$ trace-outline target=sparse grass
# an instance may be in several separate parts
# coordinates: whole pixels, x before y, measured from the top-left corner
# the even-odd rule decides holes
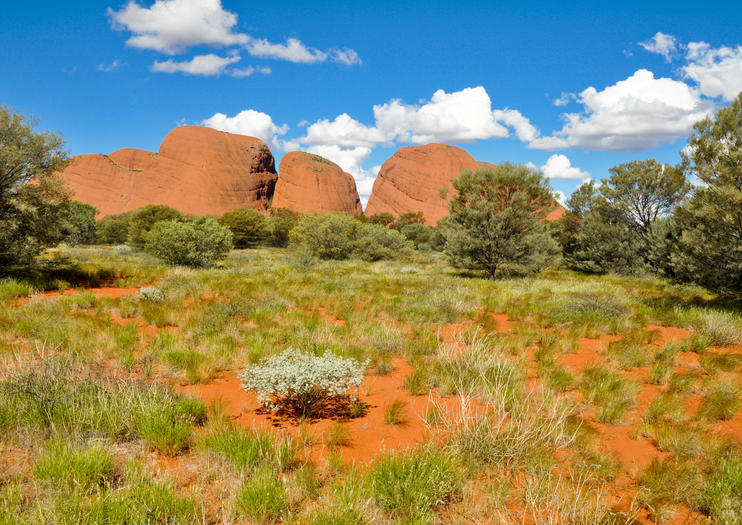
[[[42,452],[33,464],[33,475],[36,480],[46,483],[55,488],[70,491],[79,491],[86,493],[105,486],[113,480],[114,472],[113,456],[100,444],[78,444],[66,442],[56,437],[45,444]]]
[[[239,514],[256,523],[274,523],[282,518],[289,510],[290,503],[284,483],[270,471],[262,471],[255,474],[242,488],[237,494],[235,503]]]
[[[661,461],[655,458],[641,473],[638,482],[637,502],[648,510],[655,520],[661,523],[670,518],[676,506],[681,503],[692,503],[698,492],[700,483],[698,469],[690,463],[682,463],[669,459]]]
[[[44,277],[17,274],[0,284],[0,525],[47,523],[171,523],[282,522],[324,524],[467,522],[608,524],[631,523],[633,518],[607,509],[602,496],[639,488],[638,503],[662,519],[682,502],[719,523],[734,523],[740,514],[739,453],[732,447],[721,451],[714,421],[730,417],[739,400],[728,394],[739,384],[742,360],[730,347],[740,332],[739,301],[655,278],[580,275],[560,270],[492,282],[451,270],[440,253],[415,253],[406,261],[359,262],[287,261],[286,249],[258,249],[233,252],[220,268],[195,270],[165,268],[139,251],[123,255],[109,247],[62,249],[43,258]],[[233,425],[222,404],[207,417],[202,403],[176,394],[165,385],[207,381],[216,372],[252,365],[289,346],[320,355],[324,350],[373,363],[371,375],[389,375],[402,358],[415,369],[403,385],[416,395],[431,394],[432,404],[426,415],[436,447],[386,454],[359,475],[343,448],[359,438],[340,423],[315,436],[308,423],[297,439]],[[623,423],[646,373],[635,367],[648,367],[648,382],[664,386],[644,413],[632,413],[633,428],[670,459],[639,474],[640,485],[614,486],[621,469],[604,437],[605,427],[583,423],[586,410],[605,423]],[[581,337],[598,338],[607,333],[622,338],[607,348],[607,362],[574,376],[559,363],[561,353],[579,351]],[[83,291],[87,283],[139,287],[153,284],[165,293],[162,302],[140,301],[134,297],[104,298]],[[656,350],[657,333],[646,329],[647,323],[690,328],[694,335]],[[388,422],[399,421],[397,408],[357,404],[353,418],[383,411]],[[74,288],[75,294],[56,299],[39,297],[14,305],[33,291]],[[695,351],[702,366],[678,374],[678,354]],[[691,393],[705,395],[697,421],[690,411]],[[507,334],[490,314],[506,314],[514,323]],[[170,483],[171,462],[190,474]],[[453,343],[442,335],[446,324],[458,324]],[[438,395],[460,398],[462,406],[451,409],[452,397],[438,403]],[[397,381],[395,377],[368,377],[370,383]],[[160,452],[179,456],[163,461]],[[142,464],[123,462],[134,455]],[[114,457],[112,470],[102,468]]]
[[[391,403],[386,405],[384,408],[384,422],[389,425],[404,425],[407,421],[406,407],[407,405],[404,401],[396,400]]]
[[[233,426],[225,423],[221,423],[207,431],[199,440],[198,444],[199,448],[225,460],[240,471],[251,471],[260,467],[273,465],[276,458],[276,453],[272,436],[253,429]]]
[[[742,354],[728,353],[716,353],[706,352],[701,356],[700,361],[701,364],[709,373],[714,374],[720,371],[728,372],[738,370],[742,365]]]
[[[581,378],[580,385],[587,401],[596,405],[597,409],[596,419],[602,422],[614,424],[621,422],[625,412],[633,406],[638,389],[636,385],[630,382],[618,374],[602,366],[596,366],[584,370]]]
[[[711,472],[702,487],[698,499],[698,505],[701,511],[708,515],[716,523],[720,523],[734,525],[742,523],[742,453],[738,450],[730,450],[718,457],[713,457]]]
[[[739,387],[726,383],[721,383],[712,386],[706,396],[698,412],[698,418],[705,421],[729,420],[734,416],[741,406]]]
[[[336,420],[324,433],[324,442],[332,451],[338,447],[349,446],[352,444],[352,437],[345,423]]]
[[[431,449],[420,449],[407,453],[387,454],[375,461],[368,474],[369,490],[378,503],[395,518],[408,522],[419,522],[430,519],[432,512],[437,508],[448,503],[461,489],[462,475],[460,469],[449,456]]]

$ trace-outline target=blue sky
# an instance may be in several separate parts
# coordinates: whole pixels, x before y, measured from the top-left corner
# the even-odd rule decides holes
[[[71,154],[108,153],[124,146],[157,151],[162,138],[177,124],[199,124],[261,137],[269,143],[277,160],[287,151],[302,149],[325,155],[353,174],[365,202],[378,167],[401,146],[431,142],[457,144],[481,161],[531,163],[550,176],[553,187],[567,195],[585,179],[607,177],[609,167],[629,160],[651,158],[676,163],[693,122],[728,102],[742,90],[742,9],[729,2],[632,2],[559,5],[553,2],[390,2],[249,2],[234,0],[93,1],[68,2],[8,2],[0,19],[0,103],[39,119],[41,127],[64,133]]]

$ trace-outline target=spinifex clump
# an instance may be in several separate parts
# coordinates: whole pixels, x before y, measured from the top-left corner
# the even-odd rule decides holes
[[[245,390],[256,390],[260,404],[270,410],[294,417],[306,418],[343,416],[358,398],[350,392],[357,389],[363,383],[363,373],[369,361],[361,362],[354,359],[336,356],[328,350],[323,356],[313,356],[290,348],[279,354],[265,359],[261,364],[248,366],[240,375]]]

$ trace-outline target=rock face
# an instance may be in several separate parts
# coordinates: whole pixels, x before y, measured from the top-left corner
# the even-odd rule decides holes
[[[351,215],[361,215],[363,210],[353,177],[334,163],[320,156],[303,152],[290,152],[282,158],[279,168],[279,176],[272,202],[273,208],[287,208],[298,212],[315,213],[343,213]]]
[[[134,149],[121,149],[109,155],[82,155],[74,158],[72,163],[60,174],[75,192],[75,199],[94,206],[100,210],[100,216],[125,212],[150,204],[165,204],[188,214],[202,214],[219,215],[238,208],[251,208],[264,211],[268,208],[277,178],[272,154],[266,144],[257,138],[227,133],[203,127],[183,126],[172,130],[162,142],[158,153]]]
[[[368,216],[384,212],[390,212],[397,216],[408,212],[423,212],[427,225],[434,225],[442,218],[448,215],[448,203],[454,192],[451,181],[460,175],[462,170],[478,168],[479,164],[471,155],[459,148],[441,144],[428,144],[430,145],[406,147],[400,149],[388,160],[384,163],[374,183],[372,193],[365,212]]]

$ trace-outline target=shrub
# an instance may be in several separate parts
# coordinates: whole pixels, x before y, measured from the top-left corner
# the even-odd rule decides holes
[[[270,234],[268,222],[265,216],[258,211],[253,209],[240,209],[228,212],[218,219],[219,223],[229,228],[232,233],[234,246],[239,249],[252,248],[263,244],[268,238]]]
[[[451,458],[437,451],[426,449],[420,449],[407,453],[394,453],[385,455],[374,462],[368,475],[368,480],[370,491],[379,504],[396,518],[400,518],[404,521],[421,520],[429,518],[430,513],[438,507],[448,502],[460,490],[462,478],[460,470]]]
[[[290,232],[298,223],[300,215],[298,213],[286,208],[271,208],[267,222],[269,231],[268,244],[275,247],[286,247],[290,241]]]
[[[157,303],[161,303],[164,299],[164,294],[162,290],[156,287],[143,287],[138,291],[136,295],[138,299],[150,302]]]
[[[379,224],[383,226],[389,227],[393,224],[395,220],[395,216],[391,213],[387,212],[378,213],[373,215],[368,218],[369,222],[373,224]]]
[[[129,233],[129,228],[132,211],[126,213],[106,216],[96,222],[95,239],[98,244],[123,244],[128,241]]]
[[[361,363],[353,359],[336,356],[328,350],[322,357],[302,353],[292,349],[286,349],[283,353],[267,358],[262,364],[248,366],[240,375],[244,389],[257,391],[259,404],[273,411],[285,411],[291,415],[301,417],[317,417],[328,414],[337,415],[337,411],[346,409],[355,396],[348,394],[351,389],[360,387],[363,381],[363,372],[368,365],[368,361]]]
[[[322,259],[335,259],[340,260],[349,258],[354,251],[355,239],[362,223],[351,217],[343,214],[328,214],[322,215],[312,214],[303,216],[298,224],[291,232],[292,240],[298,244],[304,244],[315,254]]]
[[[358,235],[354,245],[353,254],[366,261],[375,261],[383,259],[391,259],[409,254],[412,248],[412,244],[398,231],[375,224],[362,224],[359,228]]]
[[[147,241],[147,236],[157,223],[167,221],[179,221],[184,219],[183,215],[176,209],[163,205],[147,205],[132,212],[128,219],[128,232],[127,243],[128,245],[140,248],[144,247]]]
[[[198,217],[192,221],[182,222],[177,220],[161,222],[155,225],[146,236],[146,250],[169,264],[196,267],[207,267],[224,258],[232,248],[232,235],[229,229],[219,224],[215,219],[207,217]]]

